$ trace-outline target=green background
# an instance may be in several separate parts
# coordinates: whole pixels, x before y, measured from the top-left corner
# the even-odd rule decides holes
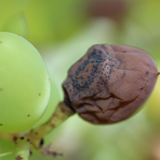
[[[160,0],[46,0],[6,0],[4,1],[0,0],[0,31],[6,31],[16,33],[22,36],[28,40],[38,49],[44,60],[48,68],[52,81],[52,88],[51,99],[48,110],[42,120],[43,122],[51,115],[59,101],[63,99],[63,94],[61,86],[67,75],[67,71],[72,64],[85,54],[87,50],[91,45],[104,43],[109,44],[117,44],[130,45],[146,51],[152,55],[160,71],[160,8]],[[153,93],[137,114],[125,121],[117,124],[111,125],[95,126],[83,120],[77,115],[73,116],[64,123],[55,129],[45,140],[47,144],[52,143],[53,150],[66,153],[66,157],[56,157],[57,160],[143,160],[156,160],[160,159],[160,80],[159,78]],[[4,153],[13,150],[14,145],[4,139],[0,139],[0,153]],[[42,156],[39,152],[34,152],[30,159],[33,160],[50,160],[54,157],[48,156]],[[14,160],[13,155],[0,158],[1,160]]]

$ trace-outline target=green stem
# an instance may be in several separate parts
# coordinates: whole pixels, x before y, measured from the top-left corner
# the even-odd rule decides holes
[[[28,160],[29,159],[30,151],[30,142],[28,138],[29,137],[21,137],[17,139],[16,142],[15,154],[16,160]]]
[[[52,128],[54,128],[63,122],[68,118],[75,113],[71,109],[66,106],[64,102],[60,102],[57,107],[54,113],[49,120],[45,123],[36,128],[35,128],[28,133],[27,135],[30,140],[34,145],[34,147],[39,148],[40,148],[40,143],[44,136],[46,135],[54,129]]]
[[[16,147],[14,151],[13,152],[15,155],[16,160],[28,160],[28,159],[30,155],[30,149],[37,149],[43,151],[43,145],[41,145],[41,142],[46,135],[50,132],[57,126],[63,122],[68,118],[75,113],[75,112],[70,109],[70,108],[66,106],[64,102],[60,102],[57,107],[54,113],[47,122],[31,130],[30,132],[26,133],[6,133],[0,132],[0,137],[6,138],[7,139],[15,143]],[[49,147],[45,152],[47,154],[53,154]],[[4,154],[7,155],[11,153],[9,153]]]

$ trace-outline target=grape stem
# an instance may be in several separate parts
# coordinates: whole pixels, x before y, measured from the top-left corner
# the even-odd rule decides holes
[[[26,137],[21,137],[17,138],[16,142],[15,153],[16,160],[28,160],[29,159],[30,151],[30,144],[31,146],[30,141],[28,138],[29,137],[24,136]]]
[[[51,151],[51,148],[49,147],[44,147],[43,142],[44,137],[56,127],[67,119],[76,112],[72,111],[69,107],[68,108],[64,102],[60,102],[57,107],[55,111],[48,121],[45,123],[33,129],[26,133],[20,133],[22,132],[16,133],[6,133],[0,132],[0,137],[4,138],[15,143],[15,149],[14,153],[16,158],[16,160],[28,160],[28,159],[30,155],[30,150],[34,149],[39,150],[44,154],[44,155],[49,154],[53,156],[58,155],[62,155],[62,153],[54,152],[56,151]]]
[[[40,143],[45,135],[46,135],[50,132],[51,132],[53,128],[54,128],[63,122],[72,115],[75,113],[72,110],[66,106],[64,102],[60,102],[57,107],[54,113],[49,120],[45,123],[36,128],[32,129],[27,135],[27,136],[34,145],[37,148],[41,147]]]

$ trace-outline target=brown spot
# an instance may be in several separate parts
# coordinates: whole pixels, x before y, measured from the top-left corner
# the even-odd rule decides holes
[[[148,70],[146,73],[147,74],[149,74]]]
[[[51,127],[54,128],[55,126],[55,124],[51,124]]]
[[[3,126],[3,124],[0,124],[0,126]]]
[[[27,142],[30,142],[30,139],[27,139]]]
[[[42,146],[43,146],[44,142],[44,138],[43,140],[42,138],[39,145]]]
[[[65,108],[62,107],[61,110],[63,112],[67,111],[65,109]]]
[[[33,155],[32,151],[30,151],[30,156]]]
[[[139,90],[143,90],[144,87],[143,87]]]
[[[0,91],[3,91],[2,87],[1,89],[0,87]]]
[[[41,93],[37,94],[40,96],[41,96]]]
[[[35,135],[38,135],[38,132],[35,132]]]
[[[27,115],[27,117],[30,117],[30,115]]]
[[[1,41],[0,41],[1,44],[3,42]]]
[[[18,138],[15,136],[13,137],[13,141],[15,144]]]
[[[24,159],[20,156],[19,156],[15,159],[18,160],[22,160]]]
[[[21,140],[24,140],[24,137],[20,137]]]

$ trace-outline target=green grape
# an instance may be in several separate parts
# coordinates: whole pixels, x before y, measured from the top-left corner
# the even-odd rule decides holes
[[[33,45],[23,38],[15,34],[11,33],[4,32],[0,32],[0,131],[9,132],[17,132],[24,131],[30,128],[38,122],[46,110],[49,99],[50,93],[50,82],[47,70],[45,65],[40,55]]]
[[[41,125],[41,124],[46,122],[48,119],[49,118],[51,117],[55,110],[57,106],[61,99],[60,100],[60,95],[59,91],[60,92],[57,86],[57,84],[55,80],[54,82],[51,76],[50,77],[50,87],[51,89],[50,94],[50,98],[47,109],[46,110],[42,117],[38,122],[36,125],[36,126]]]

